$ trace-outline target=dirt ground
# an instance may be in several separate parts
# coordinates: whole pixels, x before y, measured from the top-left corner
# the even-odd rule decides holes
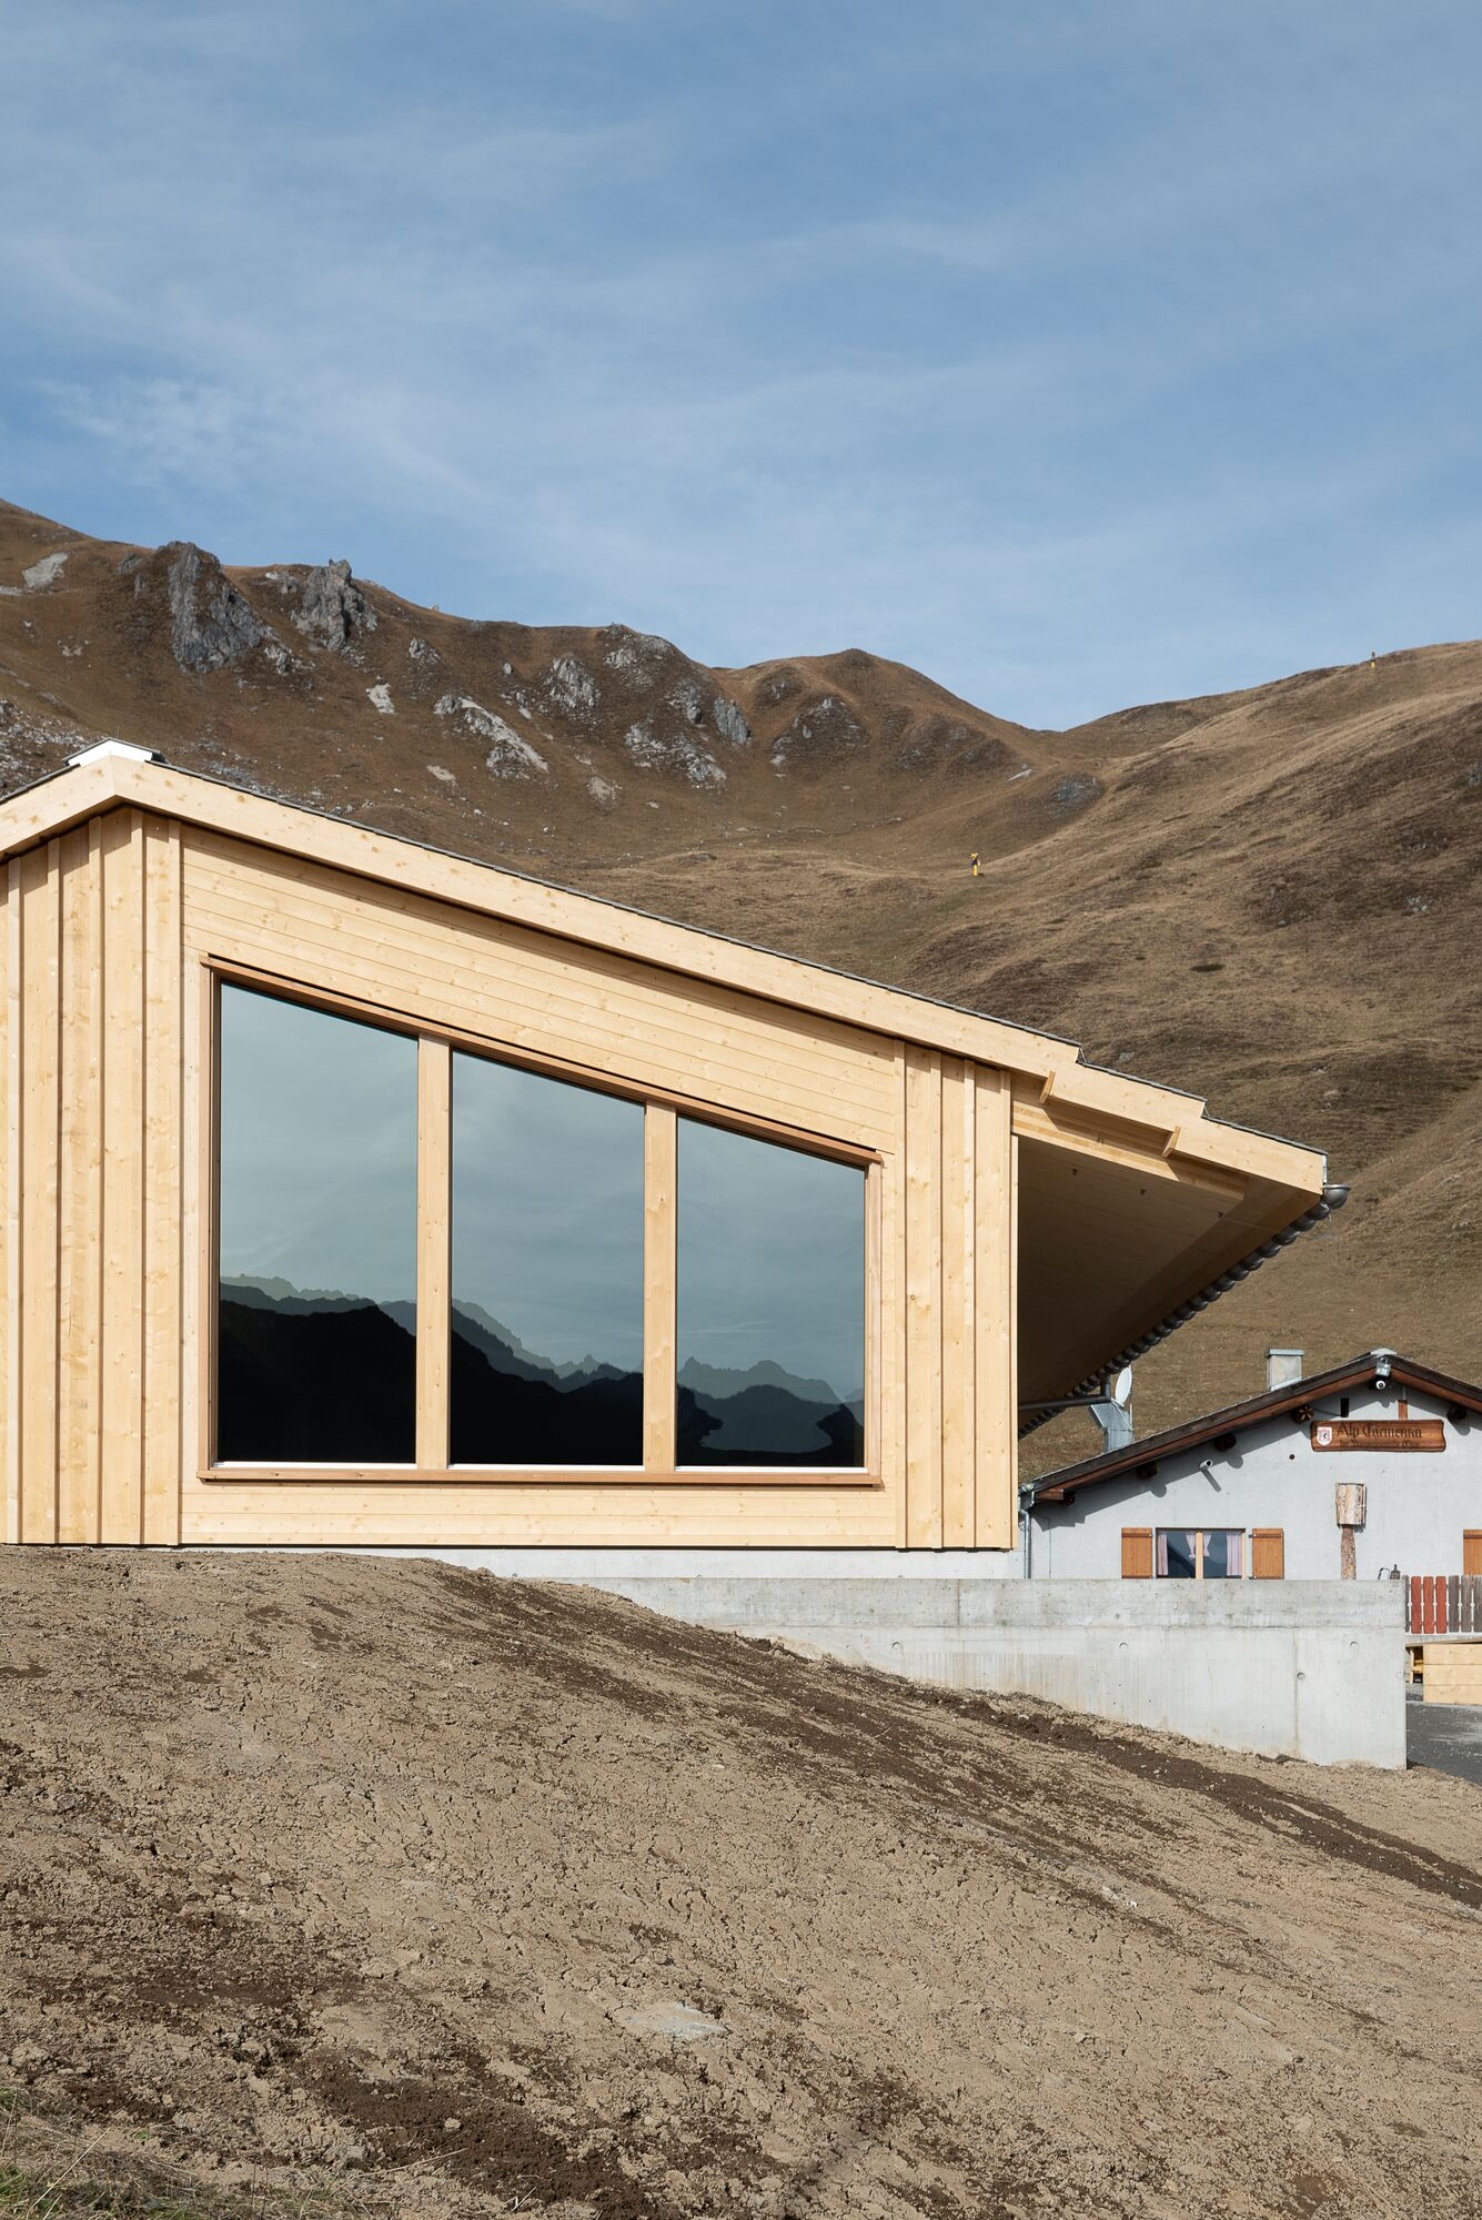
[[[1462,1780],[1237,1760],[1019,1700],[951,1697],[672,1624],[610,1598],[404,1561],[9,1551],[0,1574],[0,2208],[232,2213],[810,2216],[1271,2215],[1482,2215],[1482,1792]],[[53,2207],[35,2201],[40,2179],[65,2179]]]

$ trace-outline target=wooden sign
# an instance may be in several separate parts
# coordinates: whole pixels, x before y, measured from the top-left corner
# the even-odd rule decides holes
[[[1311,1446],[1317,1451],[1336,1452],[1375,1451],[1406,1452],[1437,1452],[1445,1449],[1445,1421],[1438,1419],[1398,1419],[1394,1420],[1315,1420],[1310,1427]]]

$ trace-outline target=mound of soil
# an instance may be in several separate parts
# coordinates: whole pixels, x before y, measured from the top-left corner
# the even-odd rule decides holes
[[[45,2137],[51,2170],[155,2169],[110,2210],[146,2209],[166,2169],[177,2209],[227,2212],[244,2192],[325,2213],[816,2216],[1376,2214],[1482,2213],[1477,2091],[1482,1919],[1478,1792],[1460,1781],[1230,1760],[1023,1701],[955,1698],[667,1622],[611,1598],[404,1560],[10,1551],[0,1561],[0,2061],[19,2143]]]

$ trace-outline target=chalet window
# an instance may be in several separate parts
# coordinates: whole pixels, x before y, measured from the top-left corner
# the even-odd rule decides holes
[[[217,1456],[223,1461],[380,1464],[413,1461],[416,1435],[417,1052],[414,1040],[230,985],[220,991],[220,1063]]]
[[[219,982],[214,1392],[207,1419],[211,1465],[341,1473],[404,1466],[408,1478],[485,1471],[675,1477],[676,1466],[865,1473],[865,1167],[677,1115],[676,1109],[506,1063],[438,1038],[329,1011],[226,979]]]
[[[452,1288],[451,1445],[454,1464],[641,1465],[643,1461],[644,1115],[642,1105],[465,1054],[452,1058]]]
[[[1239,1530],[1200,1530],[1158,1529],[1156,1537],[1155,1566],[1157,1578],[1210,1580],[1243,1578],[1244,1573],[1244,1533]]]
[[[677,1312],[678,1460],[681,1466],[860,1466],[864,1463],[865,1178],[861,1169],[687,1119],[679,1120]]]

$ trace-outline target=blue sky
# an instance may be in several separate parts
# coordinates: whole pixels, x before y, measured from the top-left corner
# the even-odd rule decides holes
[[[1473,0],[911,0],[363,0],[353,9],[126,0],[0,0],[0,493],[88,531],[150,542],[186,535],[241,563],[348,555],[358,572],[458,613],[542,622],[631,622],[718,664],[861,645],[910,661],[984,706],[1038,725],[1481,630],[1482,14]]]

